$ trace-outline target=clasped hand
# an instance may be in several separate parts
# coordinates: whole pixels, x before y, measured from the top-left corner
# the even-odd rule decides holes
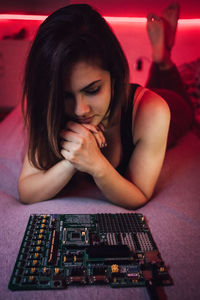
[[[103,132],[104,128],[102,124],[97,127],[91,124],[83,124],[72,122],[68,122],[66,130],[62,130],[60,135],[62,139],[61,144],[61,153],[63,157],[73,165],[76,169],[80,171],[85,172],[91,175],[95,172],[95,166],[99,165],[101,161],[103,155],[100,149],[106,146],[106,141]]]

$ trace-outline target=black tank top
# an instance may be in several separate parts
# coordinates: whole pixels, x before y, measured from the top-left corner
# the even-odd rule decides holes
[[[115,169],[122,175],[124,175],[127,169],[129,161],[134,150],[135,146],[133,143],[132,128],[132,119],[133,103],[134,95],[136,91],[136,89],[141,85],[135,84],[131,84],[131,87],[129,96],[128,100],[128,104],[126,107],[122,108],[121,119],[121,124],[120,129],[122,148],[122,157],[120,162],[117,168]]]

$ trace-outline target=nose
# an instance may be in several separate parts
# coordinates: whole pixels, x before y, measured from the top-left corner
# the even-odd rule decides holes
[[[87,102],[85,98],[84,99],[84,95],[80,95],[76,97],[75,114],[76,116],[81,117],[87,115],[90,111],[90,107]]]

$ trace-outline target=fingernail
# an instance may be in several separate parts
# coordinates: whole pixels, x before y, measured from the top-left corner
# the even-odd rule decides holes
[[[101,148],[107,147],[107,143],[102,143],[101,146]]]

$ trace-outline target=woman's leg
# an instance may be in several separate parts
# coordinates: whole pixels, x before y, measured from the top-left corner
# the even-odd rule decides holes
[[[174,64],[168,69],[164,70],[160,69],[160,65],[157,63],[152,63],[151,67],[150,68],[148,79],[146,85],[147,88],[152,89],[165,89],[173,91],[183,98],[189,105],[192,109],[192,105],[190,100],[189,95],[188,95],[183,82],[180,76],[179,72]]]
[[[178,18],[179,16],[179,4],[173,4],[164,10],[161,17],[152,14],[148,15],[147,28],[148,33],[152,48],[152,65],[150,69],[149,76],[146,85],[146,87],[156,92],[163,97],[168,104],[171,112],[171,121],[168,142],[168,147],[173,146],[180,137],[185,134],[187,130],[191,128],[194,119],[194,115],[191,103],[179,73],[171,58],[171,51],[174,44]]]

